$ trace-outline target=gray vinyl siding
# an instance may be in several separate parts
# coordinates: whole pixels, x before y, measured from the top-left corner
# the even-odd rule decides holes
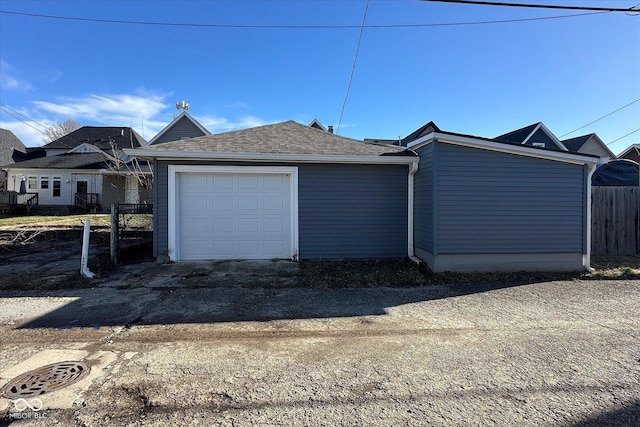
[[[154,213],[154,255],[165,260],[164,258],[169,257],[168,250],[168,164],[165,162],[160,162],[154,161],[154,181],[153,185]]]
[[[184,116],[177,122],[161,136],[158,140],[154,141],[153,145],[154,145],[166,142],[175,141],[181,140],[181,138],[186,137],[190,138],[197,137],[205,135],[205,133],[200,129],[190,120],[185,116]]]
[[[584,253],[584,230],[585,170],[583,166],[443,143],[438,144],[438,253],[445,254]]]
[[[299,227],[300,259],[382,258],[407,256],[408,200],[408,166],[404,165],[299,165]]]
[[[428,252],[433,253],[433,207],[434,166],[433,153],[434,144],[432,143],[415,150],[420,157],[419,167],[414,179],[414,246]]]
[[[168,247],[168,164],[264,166],[298,166],[299,259],[389,258],[407,256],[408,226],[408,165],[310,164],[280,164],[266,163],[254,164],[240,163],[174,162],[158,161],[154,186],[155,195],[154,217],[156,233],[155,242],[156,256],[166,256]]]

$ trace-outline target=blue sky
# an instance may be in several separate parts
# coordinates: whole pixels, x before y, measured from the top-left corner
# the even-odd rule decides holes
[[[0,104],[0,126],[16,133],[27,145],[41,145],[43,136],[35,129],[71,118],[84,125],[132,126],[148,140],[174,118],[176,101],[185,100],[191,104],[190,113],[213,133],[288,120],[306,123],[317,117],[324,125],[338,125],[358,40],[360,28],[304,29],[226,28],[122,24],[40,18],[1,13],[0,18]],[[354,138],[394,138],[404,136],[433,119],[443,130],[492,137],[541,120],[559,137],[640,98],[640,17],[621,13],[606,13],[568,18],[496,24],[400,28],[365,28],[351,87],[339,133]],[[199,24],[333,26],[360,26],[367,1],[187,0],[109,0],[75,1],[1,0],[1,11],[110,20]],[[571,15],[581,12],[447,4],[407,0],[370,0],[365,25],[457,23]],[[640,101],[565,138],[595,132],[607,143],[640,128]],[[640,0],[541,0],[537,3],[572,4],[631,8]],[[640,140],[640,131],[609,145],[615,154]]]

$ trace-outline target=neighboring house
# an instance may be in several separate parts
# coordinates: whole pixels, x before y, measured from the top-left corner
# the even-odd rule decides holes
[[[633,144],[630,146],[625,150],[619,154],[618,158],[620,159],[624,159],[631,160],[637,163],[640,163],[640,144]]]
[[[561,141],[570,152],[595,155],[604,160],[615,160],[616,156],[596,134],[593,133]]]
[[[526,145],[540,148],[555,149],[555,150],[568,151],[567,147],[541,122],[539,122],[507,133],[494,138],[494,140],[504,142]]]
[[[334,133],[334,126],[330,125],[326,128],[319,120],[315,119],[307,126],[317,129],[325,131],[330,133]]]
[[[597,157],[472,136],[442,131],[430,122],[403,140],[407,147],[349,139],[291,121],[244,130],[125,150],[130,155],[154,161],[154,253],[159,261],[235,259],[327,259],[408,257],[425,262],[434,271],[588,270],[590,243],[590,187],[588,178],[598,161]]]
[[[526,145],[540,148],[544,148],[571,152],[579,154],[595,155],[606,161],[616,158],[615,154],[611,152],[601,139],[594,133],[560,141],[543,123],[538,122],[493,138],[496,141]]]
[[[9,130],[0,128],[0,165],[8,165],[15,162],[15,157],[18,153],[24,155],[26,154],[26,148],[19,138],[14,133]],[[6,171],[0,169],[0,191],[4,191],[7,187],[7,178]]]
[[[136,164],[122,152],[122,148],[138,148],[146,144],[145,140],[132,129],[127,127],[105,127],[85,126],[42,147],[46,156],[33,158],[10,165],[4,166],[8,175],[8,190],[20,191],[21,181],[25,181],[26,192],[38,194],[38,205],[77,205],[85,208],[108,210],[111,203],[151,203],[151,192],[138,178],[150,172],[145,166],[140,170],[132,166]]]
[[[210,135],[211,133],[191,116],[187,111],[183,111],[175,117],[173,121],[164,128],[150,140],[148,145],[160,144],[166,142],[182,140],[188,139],[196,137]]]

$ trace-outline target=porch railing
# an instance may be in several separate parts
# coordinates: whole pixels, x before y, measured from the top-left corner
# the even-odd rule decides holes
[[[74,199],[74,204],[79,207],[83,209],[88,209],[95,208],[99,203],[99,194],[95,193],[76,193]]]
[[[6,213],[7,212],[24,212],[29,213],[32,207],[38,205],[38,193],[27,193],[21,194],[15,191],[0,191],[0,212]]]
[[[17,197],[18,193],[14,191],[0,191],[0,205],[5,206],[9,206],[16,205],[17,203]]]
[[[39,199],[39,194],[37,193],[26,193],[24,194],[18,194],[17,199],[17,204],[31,206],[38,205]]]

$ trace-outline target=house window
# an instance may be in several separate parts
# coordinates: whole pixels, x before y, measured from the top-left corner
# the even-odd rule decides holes
[[[60,197],[61,193],[61,177],[55,177],[54,175],[53,180],[53,194],[52,192],[53,197]]]
[[[29,176],[28,179],[28,189],[31,190],[37,190],[37,176]]]
[[[40,179],[40,189],[48,189],[49,187],[49,177],[47,176],[41,176]]]

